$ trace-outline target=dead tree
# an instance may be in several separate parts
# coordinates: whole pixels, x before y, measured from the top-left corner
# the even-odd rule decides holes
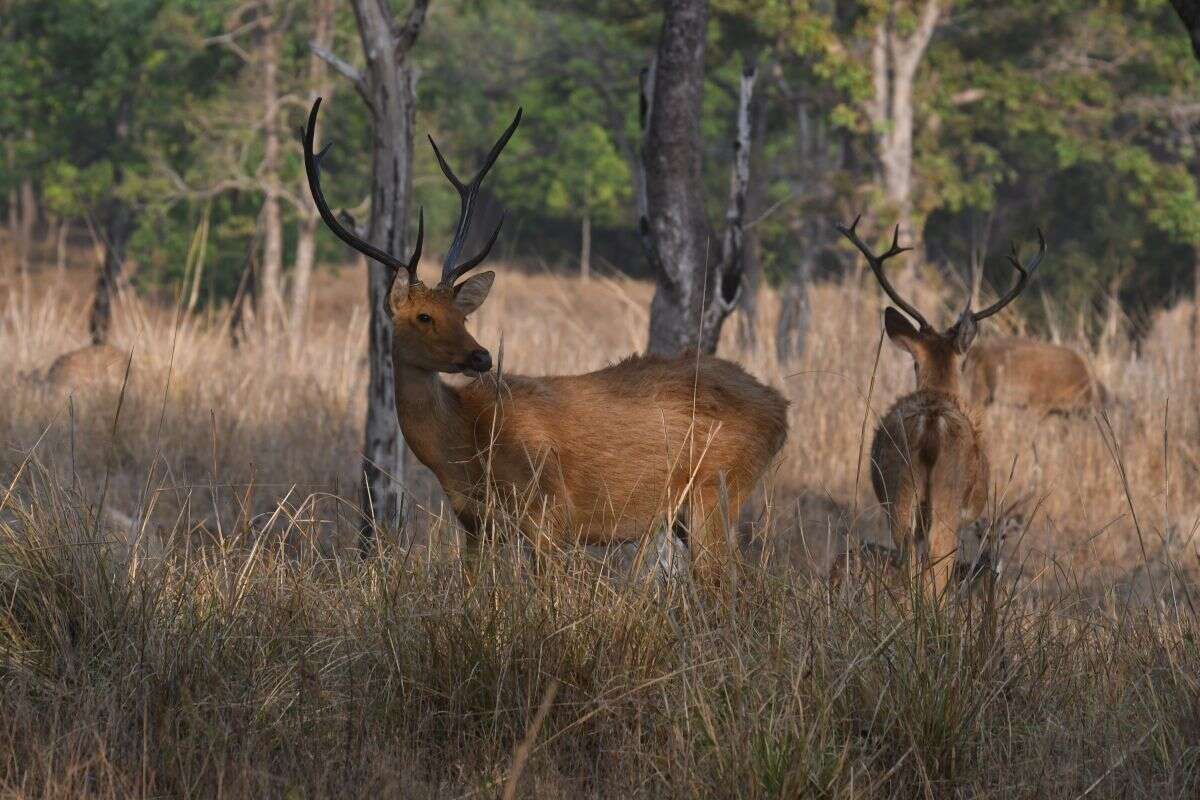
[[[648,352],[672,355],[696,348],[709,353],[715,352],[723,321],[736,306],[741,286],[745,194],[749,181],[750,131],[750,105],[756,73],[752,66],[746,67],[741,80],[735,155],[725,233],[718,242],[705,215],[702,175],[702,143],[700,126],[708,0],[667,0],[655,63],[643,81],[642,109],[646,127],[643,154],[646,214],[638,222],[643,245],[657,283],[651,307]]]
[[[101,212],[103,259],[97,279],[91,312],[89,318],[89,332],[93,345],[107,342],[111,323],[113,302],[123,283],[123,270],[127,243],[134,230],[135,222],[132,210],[126,201],[114,197]],[[119,148],[130,136],[130,120],[132,112],[132,99],[127,95],[119,104],[113,130],[113,139]],[[116,161],[113,171],[114,185],[119,185],[123,178],[123,167]]]
[[[870,54],[873,93],[866,105],[866,111],[874,129],[876,138],[876,150],[885,196],[898,218],[902,239],[913,241],[917,238],[912,228],[912,203],[913,185],[912,174],[915,104],[914,95],[915,75],[942,15],[944,0],[924,0],[915,4],[915,23],[910,33],[903,34],[897,15],[897,0],[889,0],[884,14],[874,28]]]
[[[386,0],[352,0],[366,65],[364,73],[327,51],[314,49],[337,72],[349,80],[370,111],[372,122],[372,171],[371,210],[365,238],[386,253],[408,252],[406,227],[412,183],[411,164],[417,71],[409,56],[424,23],[429,0],[415,0],[403,23],[395,19]],[[369,339],[369,382],[363,458],[363,546],[370,547],[374,530],[398,528],[401,522],[404,469],[403,443],[396,414],[395,389],[391,358],[392,330],[385,306],[391,275],[384,265],[373,261],[369,262],[368,296],[370,308]]]

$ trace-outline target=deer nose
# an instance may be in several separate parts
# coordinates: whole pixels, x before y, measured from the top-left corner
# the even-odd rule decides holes
[[[492,364],[490,353],[485,349],[476,349],[469,354],[468,359],[468,365],[471,370],[476,372],[483,373],[490,371]]]

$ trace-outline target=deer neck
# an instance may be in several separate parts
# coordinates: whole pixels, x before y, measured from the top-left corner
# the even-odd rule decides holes
[[[946,364],[933,363],[925,365],[921,372],[917,385],[918,391],[930,391],[957,397],[959,393],[959,372],[958,365],[954,363]]]
[[[397,410],[401,429],[408,446],[421,462],[431,469],[445,488],[457,488],[469,480],[468,467],[470,456],[475,450],[470,426],[466,418],[459,393],[442,381],[436,372],[404,364],[393,358]]]

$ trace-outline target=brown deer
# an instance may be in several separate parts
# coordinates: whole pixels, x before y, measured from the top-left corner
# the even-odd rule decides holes
[[[125,378],[127,368],[130,364],[131,353],[106,344],[88,346],[67,352],[54,360],[45,376],[45,384],[52,389],[60,391],[76,390],[95,385],[118,384]]]
[[[394,328],[393,364],[401,432],[415,456],[435,473],[469,539],[468,561],[473,561],[491,502],[512,513],[539,555],[553,546],[573,543],[602,544],[643,539],[686,507],[686,527],[697,580],[718,581],[728,557],[727,532],[740,507],[782,445],[787,434],[786,401],[731,362],[695,353],[675,358],[635,355],[597,372],[569,376],[529,377],[491,375],[492,357],[467,331],[465,319],[485,301],[495,276],[491,271],[463,277],[486,258],[499,233],[500,223],[476,257],[460,259],[483,180],[520,122],[521,111],[492,148],[474,179],[466,183],[457,178],[430,137],[439,166],[460,197],[460,215],[436,285],[425,285],[417,275],[423,237],[423,214],[419,214],[415,252],[407,262],[379,250],[344,228],[329,208],[320,186],[320,162],[328,147],[314,155],[313,140],[320,99],[313,105],[304,137],[305,164],[312,196],[326,225],[348,245],[387,266],[394,272],[386,306]],[[465,373],[474,379],[461,388],[443,382],[438,373]]]
[[[1027,408],[1047,414],[1054,413],[1067,414],[1101,408],[1108,405],[1110,397],[1104,385],[1096,378],[1087,361],[1080,353],[1068,347],[1021,337],[1001,337],[983,340],[974,346],[963,362],[963,374],[967,392],[973,403],[982,406],[999,403]]]
[[[876,496],[887,513],[894,543],[906,561],[914,581],[922,574],[914,550],[925,544],[935,596],[941,596],[949,582],[954,566],[958,527],[977,519],[983,512],[988,496],[989,465],[978,412],[960,395],[960,362],[974,341],[980,321],[995,314],[1014,300],[1024,289],[1045,253],[1045,240],[1038,230],[1040,250],[1028,268],[1020,264],[1015,246],[1009,260],[1020,275],[1014,286],[993,305],[974,313],[968,305],[953,325],[940,333],[910,304],[903,300],[884,274],[883,262],[909,249],[898,246],[898,225],[890,249],[877,257],[856,233],[857,218],[849,228],[836,228],[862,252],[886,295],[919,326],[915,327],[893,306],[885,310],[885,330],[889,339],[913,357],[917,390],[900,398],[885,415],[875,434],[871,450],[871,477]]]

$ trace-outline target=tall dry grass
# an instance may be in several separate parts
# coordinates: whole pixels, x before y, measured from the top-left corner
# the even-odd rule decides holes
[[[563,553],[546,574],[530,575],[518,550],[497,547],[474,586],[465,585],[453,552],[454,534],[429,475],[414,467],[411,484],[421,547],[403,547],[386,535],[377,556],[361,560],[353,549],[365,330],[361,274],[346,270],[321,278],[312,327],[299,340],[267,336],[232,350],[217,317],[179,321],[168,306],[131,303],[122,308],[116,342],[134,350],[132,381],[63,395],[38,379],[55,356],[83,343],[84,299],[77,274],[8,288],[0,315],[0,369],[10,377],[0,416],[0,694],[0,792],[15,796],[497,796],[695,797],[1194,796],[1200,782],[1200,653],[1191,606],[1196,570],[1197,367],[1183,311],[1166,315],[1137,349],[1114,337],[1090,356],[1119,401],[1105,418],[1039,419],[1009,408],[987,412],[997,506],[1025,497],[1026,524],[1008,547],[1009,568],[995,598],[938,610],[852,584],[832,593],[820,576],[845,539],[884,537],[859,454],[876,418],[913,380],[908,363],[879,340],[877,291],[852,282],[815,286],[808,349],[795,363],[778,363],[769,342],[778,300],[764,297],[758,347],[742,348],[728,335],[722,351],[790,397],[792,434],[763,498],[745,515],[753,558],[731,595],[714,601],[687,586],[623,577],[622,554]],[[643,345],[649,287],[621,279],[576,280],[504,270],[474,326],[480,342],[503,349],[506,370],[536,374],[592,370]],[[920,303],[949,312],[955,299],[931,283]]]

